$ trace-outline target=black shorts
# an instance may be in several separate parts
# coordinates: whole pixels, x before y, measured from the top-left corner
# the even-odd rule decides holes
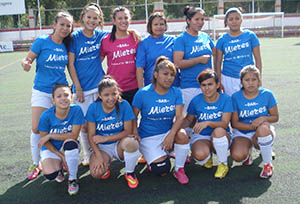
[[[126,100],[130,103],[131,106],[132,104],[132,102],[135,95],[138,90],[139,89],[132,89],[134,90],[130,90],[122,92],[122,98]]]

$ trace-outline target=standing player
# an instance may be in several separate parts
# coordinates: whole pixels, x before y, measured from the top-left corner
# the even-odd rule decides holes
[[[134,39],[133,33],[129,33],[128,28],[130,24],[131,18],[130,12],[127,8],[123,7],[119,7],[113,10],[112,17],[112,24],[113,22],[112,32],[105,37],[102,42],[101,49],[101,54],[102,60],[107,55],[107,63],[108,67],[107,74],[113,76],[119,85],[122,91],[122,97],[126,100],[131,104],[134,96],[138,89],[135,65],[136,51],[138,42]]]
[[[71,47],[69,54],[69,70],[73,83],[73,89],[75,97],[74,103],[80,105],[85,116],[90,104],[95,101],[98,96],[97,89],[98,84],[104,75],[104,73],[101,62],[100,52],[101,40],[108,33],[97,29],[99,26],[102,30],[104,24],[103,13],[99,5],[94,3],[90,3],[85,6],[80,14],[80,18],[82,29],[74,32]],[[89,165],[89,159],[91,154],[87,136],[86,124],[82,126],[80,134],[80,140],[83,151],[83,159],[82,164],[85,166]]]
[[[216,71],[219,77],[221,83],[221,87],[227,94],[231,96],[235,92],[240,90],[241,86],[239,75],[242,68],[247,65],[254,65],[253,56],[254,54],[256,68],[257,67],[262,74],[262,64],[260,52],[260,44],[257,37],[253,32],[246,29],[241,29],[242,19],[242,14],[238,8],[231,8],[226,12],[224,22],[226,28],[227,24],[229,28],[229,32],[224,34],[219,38],[216,46],[217,50],[217,60]],[[222,71],[220,70],[223,65]]]
[[[275,134],[274,127],[270,124],[277,122],[279,118],[277,102],[272,92],[266,89],[260,87],[261,81],[259,69],[258,69],[253,65],[248,65],[241,70],[241,79],[242,89],[239,91],[233,94],[232,99],[233,100],[234,112],[232,117],[233,137],[233,142],[231,148],[231,154],[233,159],[246,165],[251,165],[252,163],[251,153],[252,145],[260,149],[263,161],[264,161],[264,167],[260,174],[260,178],[269,178],[273,175],[272,156],[272,146],[274,142]]]
[[[98,85],[98,89],[99,97],[96,102],[92,103],[89,108],[86,117],[88,124],[88,134],[89,142],[93,150],[93,153],[90,160],[90,173],[95,178],[107,179],[110,175],[110,164],[113,158],[115,158],[125,163],[125,179],[127,180],[129,188],[136,188],[139,183],[134,171],[139,156],[138,147],[139,147],[138,142],[134,137],[129,135],[132,133],[133,120],[135,117],[129,103],[120,97],[120,90],[116,81],[109,76],[105,76]]]
[[[227,154],[230,142],[229,128],[228,127],[233,110],[231,97],[220,92],[220,85],[217,74],[210,69],[206,69],[199,74],[198,81],[203,92],[193,98],[188,108],[187,113],[188,113],[184,121],[183,127],[189,127],[196,118],[196,122],[193,128],[194,132],[191,137],[192,151],[192,156],[194,157],[198,164],[203,165],[207,168],[212,168],[213,165],[212,160],[212,152],[215,151],[218,158],[218,167],[214,177],[221,179],[225,177],[228,172],[227,158]]]
[[[180,184],[187,184],[189,180],[185,173],[184,168],[185,161],[189,152],[189,139],[185,131],[181,127],[183,119],[183,99],[181,91],[172,85],[176,74],[176,69],[174,64],[166,57],[162,56],[157,59],[153,75],[153,83],[139,90],[135,96],[133,102],[133,108],[136,118],[140,112],[141,114],[141,120],[138,130],[136,121],[135,119],[134,134],[141,136],[140,146],[140,150],[147,162],[150,169],[153,174],[162,176],[170,172],[171,165],[167,153],[174,149],[176,155],[175,162],[175,169],[173,174]]]
[[[159,12],[155,12],[149,16],[147,27],[147,31],[150,35],[144,39],[139,43],[137,52],[136,61],[136,75],[138,82],[139,89],[152,83],[153,71],[154,71],[156,59],[160,56],[164,56],[168,57],[173,62],[173,54],[174,42],[175,38],[174,36],[166,35],[165,33],[167,30],[167,20],[163,13]],[[177,87],[179,86],[179,73],[177,72],[173,85]]]
[[[78,193],[79,187],[77,180],[78,165],[79,159],[79,145],[77,140],[81,126],[85,121],[81,108],[76,105],[70,105],[72,100],[72,95],[71,88],[64,84],[56,84],[53,89],[52,95],[53,107],[42,113],[40,120],[38,129],[40,132],[41,137],[38,145],[41,150],[41,158],[42,170],[45,177],[50,180],[55,180],[60,183],[65,179],[62,170],[62,164],[68,169],[69,174],[68,191],[69,195],[74,195]]]
[[[30,180],[37,178],[41,170],[39,166],[40,155],[40,151],[38,147],[38,142],[40,138],[40,134],[38,130],[38,127],[40,116],[44,111],[51,107],[52,99],[51,95],[52,89],[55,83],[67,83],[65,72],[65,68],[68,62],[68,51],[71,31],[72,31],[73,18],[67,11],[57,12],[53,25],[54,31],[52,34],[37,38],[31,47],[29,52],[25,59],[22,60],[22,67],[27,73],[31,68],[32,63],[36,58],[36,73],[34,81],[34,85],[32,91],[31,106],[32,104],[32,124],[31,141],[30,139],[33,164],[29,169],[28,178]]]
[[[184,97],[185,111],[186,111],[189,104],[193,97],[201,93],[201,89],[197,81],[197,77],[204,69],[208,68],[212,68],[211,58],[215,53],[214,43],[207,34],[201,31],[204,24],[204,17],[205,13],[203,9],[199,8],[192,7],[186,6],[184,9],[184,15],[186,20],[187,26],[186,31],[181,34],[176,38],[174,48],[174,62],[176,66],[180,69],[181,75],[180,86]]]

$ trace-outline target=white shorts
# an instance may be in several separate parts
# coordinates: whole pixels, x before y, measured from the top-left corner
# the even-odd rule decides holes
[[[142,154],[146,160],[149,166],[153,161],[154,161],[163,156],[168,155],[168,153],[162,148],[162,144],[167,135],[168,135],[169,131],[168,132],[161,134],[145,138],[141,139],[139,146],[139,149]]]
[[[190,140],[190,145],[194,145],[192,144],[199,140],[205,140],[212,141],[212,137],[208,135],[202,135],[195,133],[193,133]],[[229,145],[230,144],[232,143],[232,134],[230,132],[226,131],[226,132],[230,137]]]
[[[182,95],[183,93],[184,101],[184,111],[187,112],[188,107],[192,99],[197,95],[201,93],[202,93],[202,92],[201,88],[184,88],[186,89],[181,89]]]
[[[252,139],[256,132],[255,131],[247,133],[243,133],[237,129],[233,128],[232,129],[233,134],[232,135],[233,139],[237,137],[242,137],[247,138],[252,141]],[[272,133],[273,137],[273,141],[274,140],[276,135],[275,131],[275,127],[272,125],[270,125],[270,129]]]
[[[195,133],[193,133],[190,140],[190,145],[191,145],[197,141],[200,140],[207,140],[211,141],[211,136],[207,135],[202,135]]]
[[[74,103],[80,106],[84,114],[84,116],[85,116],[88,109],[91,103],[92,104],[98,97],[98,92],[97,88],[95,89],[93,89],[88,91],[84,91],[84,93],[85,101],[83,103],[79,102],[76,98],[76,92],[74,95]]]
[[[33,88],[32,90],[31,105],[33,107],[42,107],[48,109],[51,107],[52,103],[52,94],[46,93],[47,92],[42,92]]]
[[[57,155],[51,151],[47,149],[45,150],[44,150],[40,152],[41,160],[42,161],[46,159],[50,159],[48,158],[60,160],[62,159]],[[62,152],[62,149],[59,151]]]
[[[57,155],[51,151],[47,149],[46,150],[42,150],[40,151],[41,161],[43,161],[43,160],[51,158],[52,159],[56,159],[61,160],[61,158]],[[65,140],[60,150],[58,151],[63,152],[63,149],[65,142],[69,141],[73,141],[74,140]],[[80,151],[80,143],[77,141],[75,141],[78,145],[79,153]]]
[[[232,96],[232,94],[240,90],[242,87],[240,80],[240,79],[235,78],[227,76],[226,76],[222,74],[221,76],[222,80],[221,80],[225,90],[225,93],[229,95],[230,96]]]
[[[118,147],[119,141],[111,144],[98,144],[98,148],[102,151],[103,151],[109,155],[111,160],[114,158],[118,159],[119,161],[124,162],[124,160],[121,160],[118,154]]]

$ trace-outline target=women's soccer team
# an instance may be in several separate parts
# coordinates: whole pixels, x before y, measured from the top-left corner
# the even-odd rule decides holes
[[[166,176],[171,170],[170,156],[175,156],[173,175],[180,184],[187,184],[192,175],[187,176],[184,169],[190,153],[196,164],[208,169],[213,167],[213,154],[217,155],[217,167],[214,177],[220,179],[226,176],[230,168],[227,161],[229,151],[232,159],[245,165],[252,165],[252,148],[259,148],[264,165],[259,177],[270,178],[273,172],[272,157],[272,147],[275,137],[275,128],[271,125],[279,120],[277,102],[272,92],[261,87],[262,63],[260,53],[260,44],[257,37],[252,31],[242,28],[242,12],[237,8],[231,8],[226,12],[224,23],[230,29],[218,39],[216,46],[207,34],[201,31],[205,21],[205,11],[200,8],[186,6],[183,10],[186,22],[186,30],[177,37],[166,35],[167,27],[167,20],[163,13],[157,12],[150,15],[147,25],[148,37],[142,39],[136,31],[128,29],[132,17],[128,8],[120,7],[113,10],[112,17],[113,28],[111,32],[102,31],[104,22],[102,9],[98,4],[90,3],[85,6],[80,14],[81,29],[73,32],[73,16],[65,11],[58,12],[53,22],[53,33],[36,39],[22,63],[24,71],[30,71],[33,61],[36,60],[35,76],[31,99],[32,111],[32,126],[30,139],[33,164],[29,167],[28,180],[34,180],[42,171],[45,179],[63,182],[66,172],[68,176],[68,192],[71,196],[79,192],[79,184],[77,174],[81,148],[83,152],[82,165],[89,166],[91,176],[100,179],[110,178],[111,163],[114,158],[125,164],[125,179],[130,188],[135,188],[140,184],[135,170],[140,154],[145,159],[148,171],[158,176]],[[68,86],[65,73],[67,67],[73,83],[72,87]],[[107,74],[102,67],[102,60],[107,57]]]

